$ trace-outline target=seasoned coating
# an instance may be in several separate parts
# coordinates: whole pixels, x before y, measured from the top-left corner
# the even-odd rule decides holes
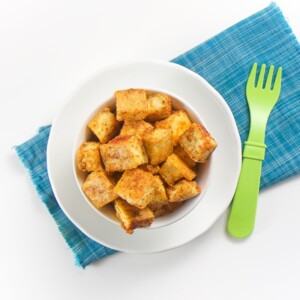
[[[184,202],[168,202],[167,204],[160,206],[162,207],[156,206],[153,211],[155,218],[161,217],[166,215],[172,212],[184,204]]]
[[[159,175],[155,176],[154,177],[154,181],[155,193],[153,198],[147,207],[151,209],[154,213],[156,216],[156,212],[161,211],[162,207],[168,204],[169,202],[163,182]]]
[[[114,114],[112,112],[111,113],[109,108],[104,108],[96,114],[88,124],[88,126],[92,131],[98,138],[101,144],[107,143],[107,142],[118,134],[120,128],[120,124],[119,123],[116,119]]]
[[[160,174],[159,173],[159,171],[160,167],[158,165],[154,166],[150,164],[147,164],[139,166],[139,168],[145,171],[147,171],[153,174],[154,175]]]
[[[196,162],[190,158],[190,157],[185,151],[179,143],[175,148],[174,146],[173,153],[174,153],[183,161],[192,169],[196,166]]]
[[[125,119],[124,124],[120,132],[120,136],[132,135],[136,135],[141,138],[147,133],[151,131],[154,127],[150,123],[146,122],[143,120],[134,120],[132,121],[126,120]]]
[[[173,151],[173,138],[171,129],[165,129],[157,128],[148,133],[144,135],[143,139],[143,143],[149,158],[150,162],[152,165],[156,165],[161,163],[164,162]]]
[[[116,194],[123,199],[125,199],[128,203],[137,207],[141,209],[145,208],[148,204],[153,198],[155,193],[154,180],[154,176],[150,173],[138,168],[134,169],[125,171],[115,187],[114,190]]]
[[[154,219],[154,215],[152,211],[148,208],[140,209],[127,203],[125,200],[119,198],[115,200],[114,205],[116,212],[116,216],[120,219],[122,228],[128,233],[131,234],[133,233],[134,229],[143,227],[147,227],[151,225]]]
[[[121,121],[126,120],[144,120],[148,113],[148,107],[147,100],[146,91],[142,89],[130,89],[117,91],[115,93],[116,98],[116,102],[117,120]]]
[[[194,179],[196,175],[194,171],[189,168],[177,155],[173,153],[167,159],[161,167],[159,171],[159,173],[164,181],[170,186],[174,185],[176,181],[177,181],[183,178],[190,180]]]
[[[190,127],[191,123],[191,122],[187,114],[184,110],[177,110],[172,113],[169,117],[161,121],[157,121],[155,124],[155,128],[167,128],[172,130],[173,138],[173,143],[175,147],[178,143],[178,138]]]
[[[149,95],[147,99],[148,101],[148,114],[146,118],[149,121],[153,122],[155,121],[164,119],[170,116],[171,114],[172,109],[171,104],[171,99],[168,95],[160,93],[156,93],[156,94]]]
[[[182,180],[173,186],[167,188],[167,192],[169,199],[170,202],[181,202],[196,196],[200,194],[201,193],[201,189],[198,185],[196,181],[190,181]]]
[[[205,163],[208,159],[211,154],[217,146],[217,144],[213,137],[209,133],[203,125],[195,123],[193,123],[187,131],[183,135],[179,137],[179,143],[191,158],[195,161],[201,163]]]
[[[79,148],[76,155],[77,165],[79,169],[80,170],[84,172],[90,172],[98,170],[103,170],[101,159],[100,155],[99,144],[98,142],[83,142]]]
[[[166,192],[166,188],[165,190],[164,184],[162,180],[159,175],[155,175],[157,176],[154,176],[154,182],[153,184],[155,188],[155,193],[153,198],[151,202],[152,203],[162,203],[166,204],[168,202],[168,198]]]
[[[89,199],[97,208],[101,208],[103,206],[116,199],[117,198],[117,194],[115,194],[113,185],[104,171],[96,171],[91,173],[90,173],[83,184],[82,188],[84,192]]]
[[[142,164],[148,163],[148,158],[144,147],[142,141],[138,137],[134,136],[118,136],[106,144],[100,145],[100,150],[105,169],[108,172],[123,171],[127,169],[132,169]]]
[[[184,205],[188,199],[195,197],[201,193],[201,189],[195,180],[196,172],[201,171],[198,163],[205,163],[217,146],[216,142],[203,125],[192,122],[184,109],[172,110],[172,101],[176,107],[176,101],[166,94],[133,88],[125,90],[119,90],[115,92],[116,104],[115,108],[106,108],[99,110],[87,125],[95,136],[81,145],[76,154],[76,162],[80,171],[90,172],[82,186],[82,190],[93,205],[99,209],[107,204],[114,205],[116,215],[125,231],[131,234],[137,228],[150,226],[155,218],[167,215]]]

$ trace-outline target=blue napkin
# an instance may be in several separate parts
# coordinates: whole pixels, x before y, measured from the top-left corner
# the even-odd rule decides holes
[[[268,7],[231,27],[205,42],[174,59],[173,62],[180,64],[199,74],[215,87],[228,103],[236,120],[242,142],[246,139],[249,128],[249,114],[245,96],[245,85],[253,62],[272,64],[283,67],[283,77],[281,97],[271,114],[268,124],[266,138],[267,150],[262,172],[261,188],[269,186],[286,178],[300,173],[300,48],[296,39],[278,6],[272,2]],[[65,240],[74,253],[76,264],[84,268],[94,261],[116,252],[97,243],[86,236],[67,218],[60,208],[53,194],[47,173],[46,158],[46,149],[51,125],[39,129],[37,135],[23,144],[15,148],[19,157],[29,172],[33,183],[41,200],[45,203],[56,223]]]

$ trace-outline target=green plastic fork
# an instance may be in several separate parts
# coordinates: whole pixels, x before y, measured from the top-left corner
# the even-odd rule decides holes
[[[262,65],[258,79],[256,84],[257,63],[254,63],[249,76],[246,87],[246,95],[250,112],[250,129],[248,139],[244,145],[242,167],[236,191],[232,202],[227,225],[227,229],[230,235],[237,238],[244,238],[249,236],[252,232],[254,227],[257,203],[258,196],[259,192],[262,163],[264,159],[266,146],[264,142],[267,122],[270,114],[272,110],[279,98],[281,88],[282,68],[279,66],[273,86],[272,81],[274,70],[274,65],[270,66],[265,85],[264,84],[266,65]]]

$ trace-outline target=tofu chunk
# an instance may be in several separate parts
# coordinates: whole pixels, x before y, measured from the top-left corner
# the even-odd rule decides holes
[[[160,167],[158,165],[154,166],[150,164],[147,164],[139,166],[139,168],[145,171],[147,171],[153,174],[154,175],[160,174],[159,173],[159,171]]]
[[[169,186],[173,186],[177,181],[183,178],[187,179],[188,180],[192,180],[194,179],[196,175],[194,171],[189,168],[178,156],[173,153],[169,156],[165,162],[161,167],[159,171],[159,173],[163,179]]]
[[[97,142],[83,142],[77,152],[76,158],[77,162],[78,169],[84,172],[90,172],[98,170],[103,170],[102,163],[100,155],[99,143]]]
[[[157,207],[153,208],[153,212],[155,216],[155,218],[161,217],[166,215],[174,211],[184,204],[184,202],[168,202],[167,204],[160,206],[155,206]]]
[[[116,216],[120,219],[122,228],[128,233],[131,234],[133,233],[134,229],[143,227],[147,227],[151,225],[154,219],[154,215],[152,211],[148,208],[140,209],[127,203],[125,200],[119,198],[115,200],[114,205],[116,212]]]
[[[123,199],[124,199],[130,204],[138,208],[142,209],[146,207],[150,201],[152,201],[155,193],[154,180],[154,176],[149,172],[137,168],[135,169],[125,171],[115,187],[114,190],[116,194]]]
[[[170,202],[181,202],[196,196],[200,194],[201,193],[201,189],[198,185],[196,181],[190,181],[182,180],[173,186],[167,188],[167,192],[169,199]]]
[[[118,197],[116,193],[114,191],[114,187],[104,171],[97,171],[90,173],[83,184],[82,188],[84,192],[89,199],[93,204],[95,207],[100,208],[112,201],[116,199]]]
[[[196,166],[196,162],[190,158],[190,157],[185,151],[179,143],[175,148],[174,146],[173,153],[174,153],[182,160],[191,168],[194,168]]]
[[[161,210],[163,206],[167,205],[169,202],[163,182],[159,175],[155,176],[154,177],[154,181],[155,193],[153,198],[147,207],[151,209],[154,213],[156,217],[156,212],[160,211]]]
[[[154,176],[154,184],[153,182],[155,189],[155,193],[153,198],[151,202],[152,203],[161,203],[165,204],[168,202],[168,198],[166,192],[166,188],[165,190],[164,184],[162,180],[159,175],[155,175],[157,176]]]
[[[100,145],[100,150],[105,169],[108,172],[122,171],[135,168],[140,165],[148,163],[148,158],[144,147],[142,141],[138,137],[134,136],[118,136],[106,144]]]
[[[109,108],[104,108],[96,114],[88,124],[88,126],[91,130],[98,138],[101,144],[107,143],[108,141],[114,137],[119,133],[120,125],[118,121],[116,120],[115,116],[112,112],[111,113]]]
[[[147,100],[146,91],[142,89],[129,89],[127,90],[121,90],[115,92],[116,100],[117,120],[121,121],[126,120],[144,120],[148,113],[148,107]]]
[[[148,155],[149,160],[152,165],[157,165],[165,161],[168,157],[168,156],[172,154],[173,150],[173,138],[171,129],[163,129],[157,128],[148,133],[144,135],[143,139],[143,143],[145,148]]]
[[[120,132],[120,136],[131,135],[136,135],[141,138],[147,133],[151,131],[154,127],[150,123],[143,121],[145,120],[130,121],[126,120]]]
[[[184,110],[177,110],[172,113],[169,117],[161,121],[157,121],[155,124],[155,128],[165,128],[170,129],[172,130],[173,138],[173,143],[175,147],[178,143],[178,139],[185,131],[189,129],[191,122],[187,114]]]
[[[160,93],[156,93],[156,94],[149,95],[147,99],[148,101],[148,114],[146,119],[149,121],[153,122],[155,121],[164,119],[170,116],[171,114],[172,109],[171,104],[171,99],[168,95]]]
[[[193,123],[187,131],[183,135],[179,137],[179,143],[187,153],[193,160],[197,162],[202,163],[206,162],[211,154],[217,146],[217,144],[213,137],[209,133],[203,125],[195,123]]]

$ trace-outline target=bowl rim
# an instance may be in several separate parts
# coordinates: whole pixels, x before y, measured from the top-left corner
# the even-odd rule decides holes
[[[189,199],[180,207],[173,212],[162,217],[155,217],[153,222],[149,227],[138,228],[141,230],[150,230],[171,225],[173,223],[178,221],[182,218],[186,217],[199,203],[205,196],[207,189],[208,189],[211,177],[211,172],[209,172],[205,184],[201,184],[201,193],[193,198]],[[79,191],[84,199],[96,212],[109,221],[114,223],[120,226],[120,220],[114,220],[106,214],[101,209],[97,209],[84,193],[82,189],[82,185],[83,181],[81,181],[78,175],[79,170],[77,166],[76,155],[80,145],[89,140],[80,140],[79,136],[82,131],[86,129],[88,122],[96,112],[103,108],[108,107],[107,102],[111,102],[116,97],[112,96],[110,99],[99,101],[98,107],[94,107],[89,115],[80,128],[73,142],[72,156],[73,160],[73,175],[76,181]],[[162,93],[166,94],[181,105],[182,107],[174,109],[176,110],[185,109],[192,123],[200,123],[206,128],[205,120],[202,119],[194,106],[180,96],[168,90],[153,87],[151,90],[145,88],[146,92]],[[210,171],[213,158],[213,152],[209,160],[209,161],[204,164],[208,167],[208,171]],[[195,181],[199,174],[199,164],[197,167]],[[194,202],[187,206],[186,203],[191,203],[190,199]],[[176,216],[173,214],[176,210]],[[142,86],[140,89],[144,89]],[[192,118],[190,115],[192,113]]]
[[[132,59],[119,62],[102,67],[85,78],[65,97],[63,97],[62,106],[58,108],[58,112],[54,118],[50,132],[47,149],[47,165],[49,178],[53,192],[58,203],[62,210],[75,226],[79,228],[85,235],[107,247],[122,251],[129,253],[152,253],[164,251],[181,246],[187,243],[206,232],[220,217],[225,212],[231,201],[234,191],[230,191],[230,198],[225,201],[219,207],[215,217],[205,221],[205,225],[198,229],[198,233],[189,234],[188,238],[182,239],[181,241],[173,242],[168,245],[161,245],[157,247],[149,249],[142,249],[138,247],[124,246],[117,246],[108,241],[98,237],[98,234],[93,231],[88,230],[87,227],[82,224],[82,220],[75,219],[62,202],[59,196],[60,188],[54,184],[55,179],[54,168],[51,164],[50,160],[51,154],[54,150],[56,132],[55,131],[56,126],[64,111],[69,105],[72,100],[85,85],[106,71],[127,67],[133,64],[150,64],[159,65],[176,69],[180,72],[184,72],[189,76],[202,84],[213,96],[217,98],[218,105],[226,112],[226,120],[230,123],[235,142],[236,151],[234,182],[234,186],[236,186],[241,166],[242,157],[241,152],[241,141],[236,122],[232,113],[228,105],[224,99],[204,78],[183,66],[180,65],[173,62],[162,61],[153,59]]]

